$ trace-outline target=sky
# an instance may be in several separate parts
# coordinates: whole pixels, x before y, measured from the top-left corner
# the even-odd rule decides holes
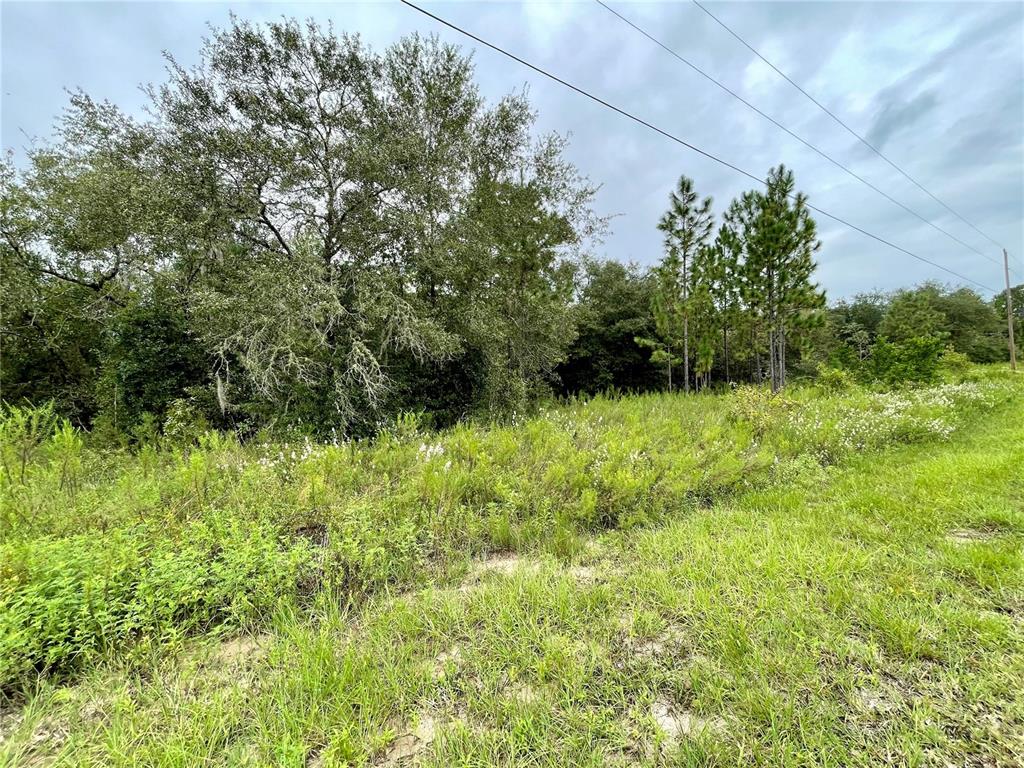
[[[794,170],[798,187],[817,206],[914,253],[998,290],[1004,285],[1000,249],[924,193],[835,122],[691,1],[636,3],[607,0],[608,4],[787,128],[938,227],[986,254],[988,261],[878,194],[731,97],[595,2],[441,2],[422,0],[423,7],[760,178],[780,161]],[[31,142],[45,142],[72,89],[80,89],[141,116],[148,102],[140,86],[165,80],[165,51],[181,64],[196,64],[208,25],[225,26],[231,13],[254,22],[291,16],[332,23],[335,30],[356,33],[378,51],[411,32],[434,33],[472,53],[482,94],[491,101],[525,86],[538,113],[537,130],[569,135],[568,158],[599,188],[594,210],[612,217],[609,235],[595,247],[596,255],[650,265],[663,255],[656,224],[680,173],[693,177],[698,192],[714,197],[716,213],[755,182],[599,105],[454,32],[398,2],[255,3],[251,2],[1,2],[0,7],[0,139],[21,163]],[[942,201],[1010,251],[1013,283],[1024,281],[1024,3],[936,2],[709,2],[704,5],[761,54]],[[872,290],[889,290],[933,279],[957,285],[958,279],[819,214],[821,248],[816,278],[834,299]]]

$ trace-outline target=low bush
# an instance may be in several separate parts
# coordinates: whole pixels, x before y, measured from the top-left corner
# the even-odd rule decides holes
[[[848,370],[823,364],[819,364],[817,370],[816,382],[821,389],[826,393],[831,394],[835,394],[847,391],[854,385],[854,378]]]
[[[873,378],[888,387],[897,387],[909,384],[926,384],[935,382],[938,378],[940,362],[944,349],[943,339],[936,337],[914,337],[898,343],[891,342],[880,337],[872,347],[870,356],[867,361],[867,370]]]

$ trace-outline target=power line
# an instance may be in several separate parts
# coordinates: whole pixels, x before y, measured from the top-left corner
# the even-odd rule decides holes
[[[429,11],[408,0],[400,0],[403,4],[449,28],[495,51],[625,117],[701,155],[743,175],[759,184],[766,185],[765,181],[751,173],[694,145],[611,103],[547,71]],[[866,230],[836,215],[808,203],[807,207],[812,210],[911,257],[995,294],[995,289],[908,250]]]
[[[885,192],[866,179],[855,172],[845,165],[797,134],[734,91],[652,35],[647,31],[608,5],[602,0],[594,0],[602,7],[697,73],[733,97],[817,154],[845,172],[852,177],[923,222],[965,248],[1001,267],[1001,261],[989,256],[942,228]]]
[[[935,195],[857,132],[766,58],[737,33],[722,21],[697,0],[691,0],[694,4],[767,65],[854,137],[931,198],[997,247],[1003,246]]]

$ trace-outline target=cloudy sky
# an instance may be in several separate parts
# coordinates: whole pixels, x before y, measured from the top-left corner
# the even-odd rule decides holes
[[[1024,276],[1024,3],[709,2],[709,10],[929,190],[1009,250],[1021,281]],[[759,177],[773,164],[786,162],[813,204],[994,289],[1002,286],[1002,266],[983,259],[874,192],[713,85],[593,1],[504,3],[422,1],[424,7]],[[473,51],[475,44],[397,2],[329,3],[4,2],[2,12],[2,144],[21,158],[32,137],[45,138],[66,100],[65,89],[79,88],[136,113],[147,103],[138,86],[163,80],[165,50],[182,63],[194,63],[208,24],[224,25],[230,12],[251,20],[296,16],[333,22],[335,29],[359,33],[371,47],[381,48],[410,32],[436,33]],[[615,216],[601,254],[648,264],[660,258],[660,237],[654,227],[676,178],[684,172],[723,210],[732,197],[753,185],[748,179],[611,112],[489,50],[477,47],[474,56],[482,92],[491,99],[526,85],[539,114],[538,130],[571,134],[570,157],[600,188],[597,211]],[[691,2],[636,3],[608,1],[610,5],[791,130],[929,220],[995,259],[1002,255],[995,246],[935,202],[852,137]],[[819,216],[822,244],[818,277],[833,298],[932,279],[957,283],[951,276]]]

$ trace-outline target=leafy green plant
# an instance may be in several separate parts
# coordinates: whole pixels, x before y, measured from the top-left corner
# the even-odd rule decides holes
[[[917,336],[898,343],[891,342],[883,337],[879,338],[873,346],[868,361],[868,369],[873,377],[887,386],[893,387],[905,384],[927,384],[937,380],[940,362],[944,347],[942,338]]]
[[[59,466],[60,477],[59,490],[67,490],[73,495],[77,491],[79,474],[81,470],[83,442],[81,435],[67,420],[62,420],[50,439],[51,448],[54,459]]]
[[[51,401],[37,407],[9,405],[0,406],[0,461],[2,461],[4,476],[8,484],[25,484],[27,477],[27,473],[40,450],[51,437],[60,420]]]
[[[817,370],[816,382],[821,389],[826,392],[832,394],[844,392],[850,389],[854,384],[853,376],[846,369],[826,365],[824,364],[819,364]]]
[[[164,435],[174,444],[180,446],[185,446],[197,443],[202,435],[209,431],[210,425],[199,409],[189,399],[176,399],[168,406],[163,428]]]
[[[943,352],[940,359],[940,366],[943,372],[955,379],[963,379],[971,368],[971,361],[968,355],[958,351],[948,345]]]

